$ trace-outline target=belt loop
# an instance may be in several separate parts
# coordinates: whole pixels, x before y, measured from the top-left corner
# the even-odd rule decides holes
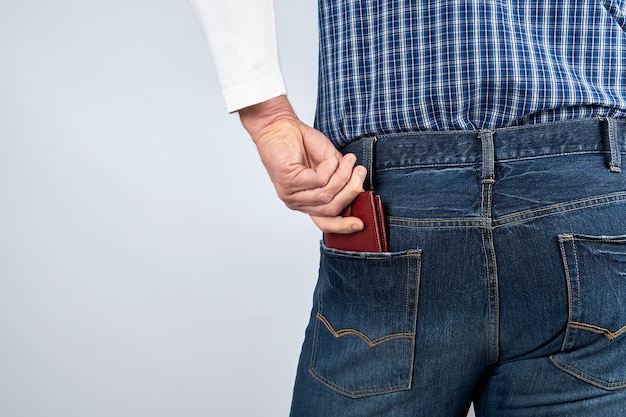
[[[616,119],[612,118],[606,118],[608,125],[608,137],[611,157],[609,165],[609,171],[617,173],[621,172],[621,157],[619,145],[617,135],[617,123]]]
[[[362,164],[367,170],[367,175],[364,182],[363,186],[365,190],[374,191],[374,183],[373,179],[374,173],[374,145],[377,139],[376,137],[364,139],[363,146]]]
[[[480,132],[478,136],[481,140],[482,144],[482,178],[484,182],[494,182],[494,173],[495,153],[494,149],[493,136],[494,132],[490,130],[486,130]]]

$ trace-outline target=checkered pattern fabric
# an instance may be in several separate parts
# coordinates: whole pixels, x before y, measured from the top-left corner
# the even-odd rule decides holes
[[[315,125],[340,146],[358,138],[381,134],[431,130],[473,130],[587,117],[626,117],[626,0],[320,0],[320,66],[319,99]]]

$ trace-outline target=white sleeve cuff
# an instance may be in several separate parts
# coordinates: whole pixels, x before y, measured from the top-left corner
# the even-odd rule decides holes
[[[223,90],[223,94],[228,112],[234,112],[251,105],[259,103],[278,96],[286,94],[286,89],[282,74],[278,73],[266,78],[253,81],[249,83],[229,88]]]

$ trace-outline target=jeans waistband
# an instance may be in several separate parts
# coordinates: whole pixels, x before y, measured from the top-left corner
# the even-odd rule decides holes
[[[431,166],[457,166],[477,164],[484,164],[485,177],[490,174],[490,165],[499,162],[563,155],[590,153],[607,154],[607,169],[618,173],[621,169],[621,155],[626,153],[626,121],[612,118],[602,119],[595,118],[573,120],[478,131],[416,132],[385,135],[357,140],[342,149],[343,153],[354,153],[357,157],[357,163],[366,166],[370,173],[399,168]]]

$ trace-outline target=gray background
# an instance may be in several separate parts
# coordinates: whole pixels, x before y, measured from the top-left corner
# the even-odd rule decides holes
[[[306,216],[289,211],[278,200],[251,143],[234,115],[226,114],[205,41],[187,0],[85,1],[81,0],[10,2],[0,1],[0,415],[8,417],[278,416],[287,415],[296,363],[309,312],[316,275],[319,233]],[[276,0],[282,62],[293,105],[305,121],[312,122],[316,81],[316,1]]]

